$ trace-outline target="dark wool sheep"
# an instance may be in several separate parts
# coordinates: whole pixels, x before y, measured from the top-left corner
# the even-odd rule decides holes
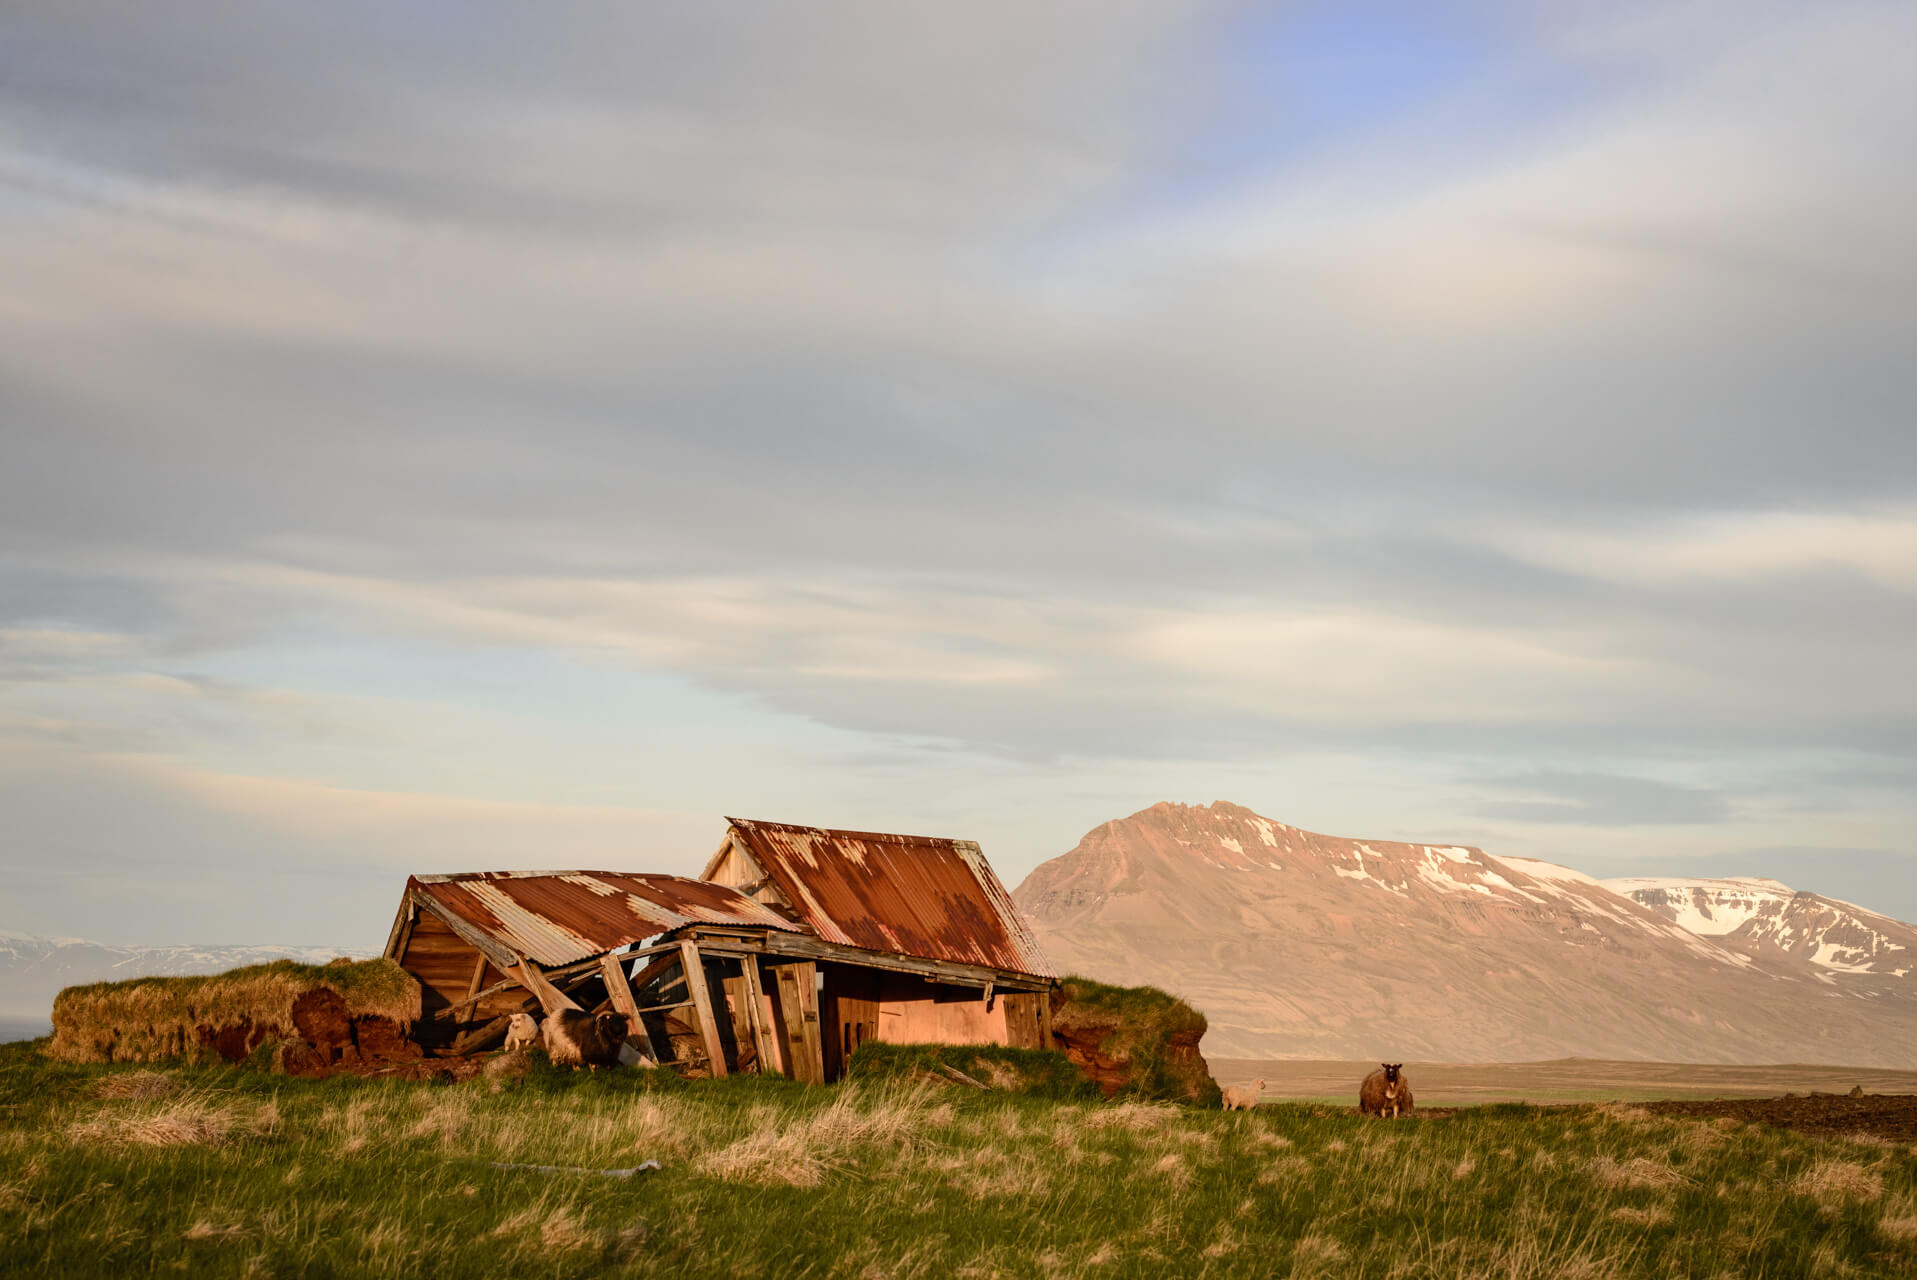
[[[574,1009],[562,1009],[552,1015],[543,1026],[548,1056],[554,1063],[593,1068],[619,1066],[619,1052],[628,1032],[629,1020],[624,1013],[610,1012],[593,1015]]]
[[[1382,1115],[1392,1119],[1413,1110],[1413,1097],[1408,1081],[1402,1074],[1402,1064],[1385,1063],[1366,1077],[1361,1086],[1360,1112],[1367,1115]]]

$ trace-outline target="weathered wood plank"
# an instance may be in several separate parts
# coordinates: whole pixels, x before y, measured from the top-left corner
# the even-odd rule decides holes
[[[628,982],[622,959],[612,954],[601,956],[599,967],[613,1008],[636,1022],[639,1012],[634,994]]]
[[[740,958],[746,993],[746,1016],[759,1070],[764,1073],[780,1074],[780,1062],[767,1016],[766,1003],[757,956],[748,955]]]
[[[564,1009],[581,1010],[579,1005],[561,991],[531,962],[523,956],[515,955],[516,966],[523,985],[536,996],[548,1017]]]
[[[412,924],[417,917],[417,908],[410,893],[404,895],[387,941],[383,956],[397,961],[404,955]]]
[[[698,1030],[708,1059],[711,1072],[715,1078],[723,1078],[727,1072],[703,963],[698,946],[693,941],[682,941],[679,946],[687,984],[698,1024]]]
[[[816,987],[816,966],[810,962],[779,966],[777,970],[788,1052],[793,1078],[812,1084],[826,1083],[820,1040],[819,1017]]]
[[[933,978],[939,981],[982,988],[988,983],[1005,990],[1048,990],[1055,984],[1051,979],[992,968],[845,947],[806,936],[774,930],[756,934],[737,933],[701,926],[683,934],[714,954],[738,955],[751,953],[833,961]]]
[[[482,954],[478,954],[475,959],[466,993],[466,1000],[471,1001],[477,998],[478,994],[482,988],[483,979],[488,966],[488,959]]]
[[[758,1069],[758,1057],[756,1045],[751,1035],[751,1021],[748,1015],[748,1001],[750,997],[745,977],[729,977],[722,980],[735,1047],[734,1071],[744,1074]]]

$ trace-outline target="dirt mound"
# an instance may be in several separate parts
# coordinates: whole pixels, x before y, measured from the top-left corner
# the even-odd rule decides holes
[[[1120,1095],[1173,1100],[1214,1107],[1221,1105],[1221,1092],[1198,1048],[1208,1024],[1203,1014],[1168,993],[1153,987],[1116,987],[1073,976],[1067,977],[1052,998],[1053,1041],[1108,1099]]]
[[[1866,1134],[1901,1141],[1917,1141],[1917,1095],[1877,1095],[1845,1096],[1816,1093],[1805,1096],[1788,1095],[1775,1098],[1748,1099],[1672,1100],[1635,1104],[1654,1114],[1706,1118],[1725,1117],[1820,1135]]]

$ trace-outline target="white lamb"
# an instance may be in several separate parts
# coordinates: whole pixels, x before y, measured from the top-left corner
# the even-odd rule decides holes
[[[1228,1111],[1241,1109],[1249,1111],[1258,1105],[1265,1083],[1261,1077],[1249,1084],[1229,1086],[1223,1092],[1223,1108]]]
[[[509,1052],[518,1052],[540,1042],[541,1034],[538,1021],[529,1014],[521,1013],[514,1015],[509,1023],[504,1048]]]

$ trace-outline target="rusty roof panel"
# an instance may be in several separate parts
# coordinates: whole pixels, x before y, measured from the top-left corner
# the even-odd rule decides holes
[[[679,877],[594,871],[518,871],[414,876],[410,886],[506,947],[547,968],[580,961],[695,923],[728,924],[796,931],[794,925],[765,906],[727,887]]]
[[[1015,905],[973,841],[832,830],[728,818],[735,831],[802,920],[823,940],[885,952],[982,966],[1042,977],[1056,976]]]

